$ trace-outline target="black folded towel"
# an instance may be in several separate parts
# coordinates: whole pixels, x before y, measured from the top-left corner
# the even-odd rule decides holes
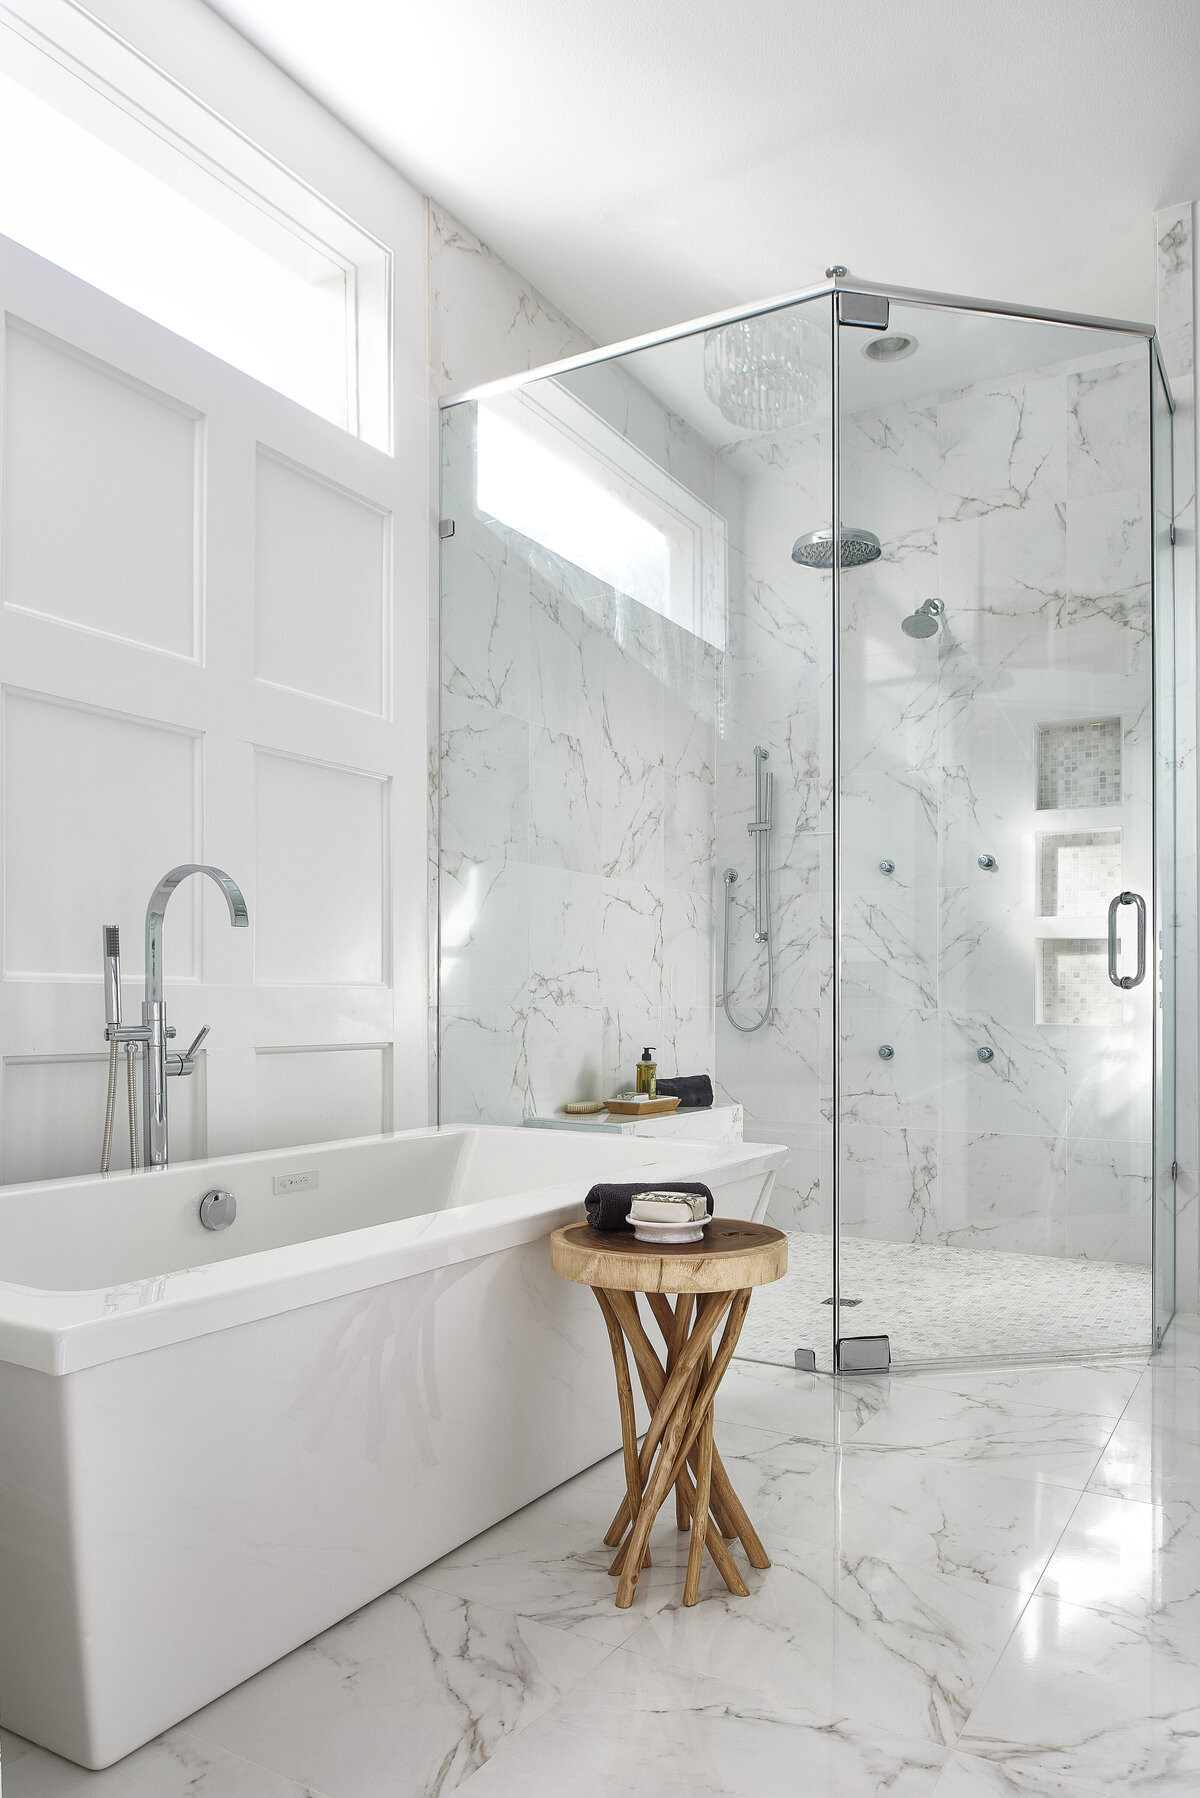
[[[594,1185],[586,1196],[585,1203],[588,1225],[600,1231],[628,1231],[634,1228],[627,1219],[632,1199],[639,1194],[662,1191],[704,1197],[707,1201],[708,1216],[713,1215],[714,1205],[710,1189],[703,1183],[661,1180],[631,1183],[605,1183]]]
[[[657,1091],[659,1097],[680,1097],[680,1110],[711,1108],[714,1102],[713,1086],[708,1075],[686,1077],[658,1078]]]

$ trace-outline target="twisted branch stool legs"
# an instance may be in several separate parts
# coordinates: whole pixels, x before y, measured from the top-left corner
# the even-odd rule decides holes
[[[673,1487],[678,1528],[691,1530],[683,1603],[696,1604],[706,1547],[731,1593],[744,1597],[748,1591],[722,1535],[739,1537],[752,1566],[765,1569],[771,1563],[731,1484],[712,1439],[714,1398],[736,1347],[751,1295],[750,1289],[721,1293],[679,1294],[674,1307],[663,1293],[650,1293],[650,1303],[664,1337],[665,1355],[660,1359],[643,1328],[634,1293],[593,1288],[607,1327],[616,1372],[627,1493],[605,1538],[610,1545],[621,1544],[610,1571],[620,1576],[616,1604],[625,1609],[632,1603],[641,1568],[650,1563],[649,1536],[658,1511]],[[628,1356],[630,1350],[652,1418],[639,1450]],[[715,1353],[712,1344],[723,1319],[725,1326]]]

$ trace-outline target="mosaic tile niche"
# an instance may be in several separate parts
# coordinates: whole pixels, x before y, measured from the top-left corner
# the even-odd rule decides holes
[[[1106,912],[1110,896],[1123,882],[1122,832],[1116,829],[1104,831],[1047,833],[1038,837],[1039,913],[1042,917],[1075,917]]]
[[[1119,717],[1096,720],[1045,724],[1037,727],[1037,756],[1038,810],[1051,810],[1120,805],[1122,732]]]
[[[1045,1025],[1118,1026],[1122,1020],[1121,1002],[1107,976],[1107,940],[1100,938],[1043,939],[1041,946],[1041,1001],[1039,1022]]]

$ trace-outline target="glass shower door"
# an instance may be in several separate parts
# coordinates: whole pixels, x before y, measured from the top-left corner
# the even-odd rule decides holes
[[[1158,935],[1156,939],[1159,991],[1156,1025],[1155,1151],[1153,1208],[1154,1340],[1157,1347],[1174,1314],[1176,1290],[1176,967],[1179,927],[1176,878],[1176,715],[1173,406],[1156,356],[1151,357],[1151,384],[1155,681],[1155,820]]]
[[[1163,896],[1156,895],[1149,350],[1145,336],[891,301],[886,327],[839,326],[838,456],[840,520],[881,538],[879,558],[839,572],[836,600],[840,697],[838,1227],[840,1339],[887,1337],[892,1361],[1096,1353],[1150,1342],[1156,1038],[1156,943]]]

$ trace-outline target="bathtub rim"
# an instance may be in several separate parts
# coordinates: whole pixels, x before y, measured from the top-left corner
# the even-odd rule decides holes
[[[79,1290],[43,1288],[0,1280],[0,1360],[59,1376],[478,1258],[533,1241],[579,1216],[590,1178],[574,1178],[479,1201],[260,1250],[127,1283]],[[717,1211],[721,1210],[718,1188],[756,1179],[766,1182],[789,1158],[786,1146],[767,1143],[705,1143],[646,1137],[636,1139],[647,1147],[646,1172],[686,1156],[693,1172],[713,1186]],[[500,1132],[528,1140],[520,1126],[462,1124],[426,1127],[176,1164],[198,1168],[261,1164],[280,1156],[452,1134]],[[113,1176],[85,1175],[0,1189],[35,1200],[66,1188],[157,1178],[145,1170]],[[114,1293],[128,1297],[130,1287],[151,1288],[128,1309],[110,1309]]]

